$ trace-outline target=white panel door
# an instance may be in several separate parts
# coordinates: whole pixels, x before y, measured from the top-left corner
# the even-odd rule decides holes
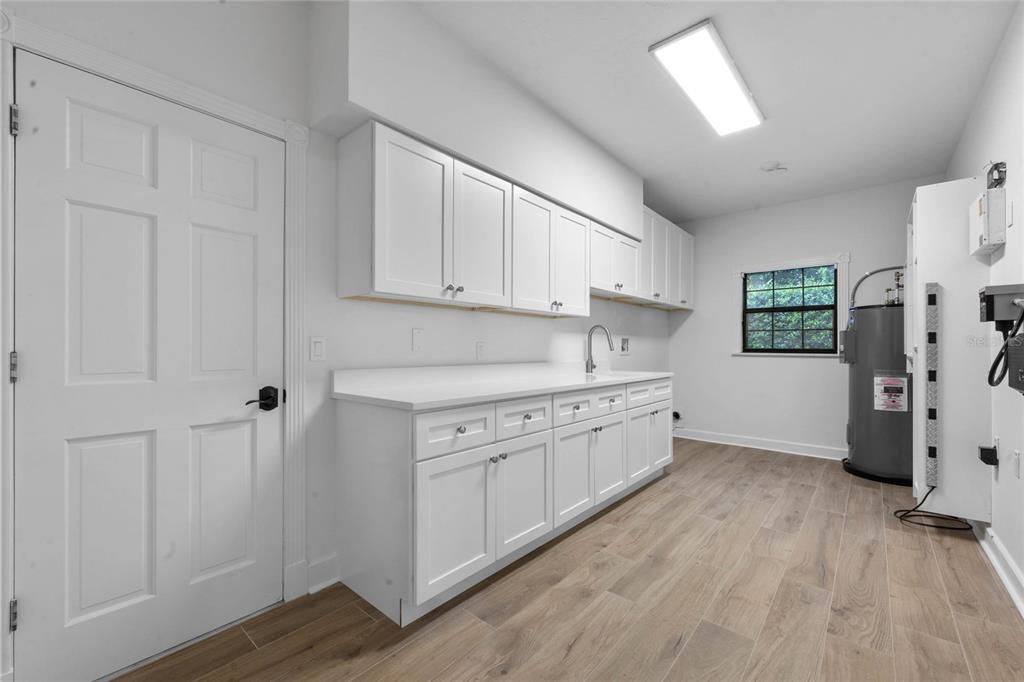
[[[654,239],[654,226],[656,218],[654,214],[645,207],[642,213],[642,239],[640,247],[639,281],[638,295],[643,298],[652,298]]]
[[[554,506],[556,527],[594,506],[592,460],[590,452],[591,432],[592,425],[588,423],[577,425],[571,425],[554,430]]]
[[[671,402],[667,401],[657,403],[649,407],[651,414],[650,431],[650,455],[652,468],[656,469],[671,463],[673,456],[672,425],[672,411]]]
[[[680,240],[679,269],[678,295],[675,302],[679,305],[686,308],[692,308],[694,304],[693,284],[694,280],[694,236],[685,231],[679,229]]]
[[[557,217],[552,246],[553,258],[553,288],[557,305],[557,310],[560,314],[578,316],[589,316],[590,306],[590,224],[588,220],[564,209],[559,209]]]
[[[615,254],[616,236],[614,232],[595,223],[591,222],[591,249],[590,253],[591,273],[591,287],[607,292],[618,293],[618,281],[615,277],[613,260]]]
[[[452,299],[459,302],[507,307],[512,303],[511,287],[512,277],[512,185],[504,180],[456,160],[455,171],[453,230],[453,254]]]
[[[627,445],[626,422],[626,414],[620,413],[593,421],[592,444],[594,479],[594,499],[596,505],[626,488],[626,449]]]
[[[415,491],[416,507],[415,522],[416,528],[415,569],[416,603],[421,604],[494,562],[496,547],[494,529],[496,464],[500,461],[494,444],[463,452],[416,463]]]
[[[509,440],[498,445],[499,457],[496,480],[496,527],[497,557],[501,558],[553,529],[553,438],[550,430]]]
[[[452,282],[451,242],[452,238],[454,159],[415,140],[383,126],[374,126],[373,270],[374,290],[378,293],[420,297],[428,299],[451,300],[446,287]]]
[[[552,243],[558,208],[552,203],[518,187],[513,188],[513,308],[550,313],[555,310],[553,282]]]
[[[613,251],[613,267],[614,277],[619,286],[618,291],[624,294],[635,296],[639,294],[640,284],[640,244],[634,239],[620,235],[616,235]]]
[[[651,256],[652,260],[651,273],[651,297],[657,302],[668,302],[668,276],[667,272],[668,250],[667,242],[669,231],[672,227],[670,223],[659,216],[655,216],[653,222],[651,244]]]
[[[628,484],[630,485],[646,476],[652,469],[650,456],[651,410],[646,406],[627,411],[627,470]]]
[[[283,371],[283,227],[284,143],[32,54],[18,52],[16,96],[25,126],[16,140],[15,339],[23,370],[15,392],[15,589],[25,614],[14,645],[19,679],[94,679],[278,602],[282,596],[281,410],[263,411],[245,401],[256,398],[262,385],[281,387]]]

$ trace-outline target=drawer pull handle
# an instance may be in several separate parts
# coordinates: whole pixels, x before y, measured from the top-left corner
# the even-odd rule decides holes
[[[529,421],[532,420],[532,414],[528,413],[526,413],[523,418],[524,418],[525,421]]]
[[[453,291],[456,289],[455,288],[454,284],[448,284],[445,289],[445,291]]]
[[[457,434],[465,434],[468,428],[464,425],[459,425],[456,430]]]
[[[582,407],[578,404],[576,404],[573,406],[573,410],[575,411],[579,411],[581,408]]]
[[[500,453],[499,455],[500,459],[505,460],[508,458],[508,453]]]
[[[616,401],[617,400],[613,397],[609,399],[609,404],[614,404]]]
[[[490,462],[495,464],[498,463],[499,459],[497,456],[491,456],[489,459]]]

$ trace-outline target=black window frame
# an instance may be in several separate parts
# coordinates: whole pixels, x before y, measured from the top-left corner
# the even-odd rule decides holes
[[[838,353],[839,266],[834,263],[824,263],[817,265],[797,266],[743,273],[741,280],[742,309],[741,314],[741,346],[743,354],[781,354],[804,355],[834,355]],[[832,314],[832,344],[831,348],[811,349],[800,348],[794,349],[760,348],[749,348],[747,344],[747,314],[752,313],[762,313],[809,312],[831,310]],[[789,270],[827,267],[833,267],[833,303],[829,305],[778,306],[754,308],[748,308],[747,281],[749,275],[772,273],[773,277],[772,291],[774,292],[774,277],[776,273]],[[801,329],[801,333],[807,330]]]

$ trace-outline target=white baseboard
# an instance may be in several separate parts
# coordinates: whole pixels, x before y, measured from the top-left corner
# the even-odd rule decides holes
[[[846,457],[848,451],[844,448],[792,442],[731,434],[727,434],[676,427],[673,432],[674,436],[687,439],[759,449],[814,457],[833,460],[840,460]]]
[[[308,592],[312,594],[321,590],[339,581],[340,579],[340,572],[337,553],[333,553],[310,562],[308,571],[309,583],[309,587]]]
[[[992,531],[991,527],[985,524],[976,524],[975,533],[985,554],[1010,595],[1018,611],[1024,616],[1024,573],[1012,558],[999,538]]]

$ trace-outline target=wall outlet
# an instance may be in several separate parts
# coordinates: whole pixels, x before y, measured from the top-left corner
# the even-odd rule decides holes
[[[422,348],[424,332],[423,328],[412,328],[411,333],[411,351],[415,353],[420,351]]]
[[[326,337],[310,337],[309,342],[309,360],[312,362],[323,362],[326,358],[326,347],[327,341]]]
[[[486,359],[486,343],[482,341],[477,341],[475,346],[476,360],[481,361]]]
[[[624,336],[620,338],[620,356],[630,356],[630,338]]]

